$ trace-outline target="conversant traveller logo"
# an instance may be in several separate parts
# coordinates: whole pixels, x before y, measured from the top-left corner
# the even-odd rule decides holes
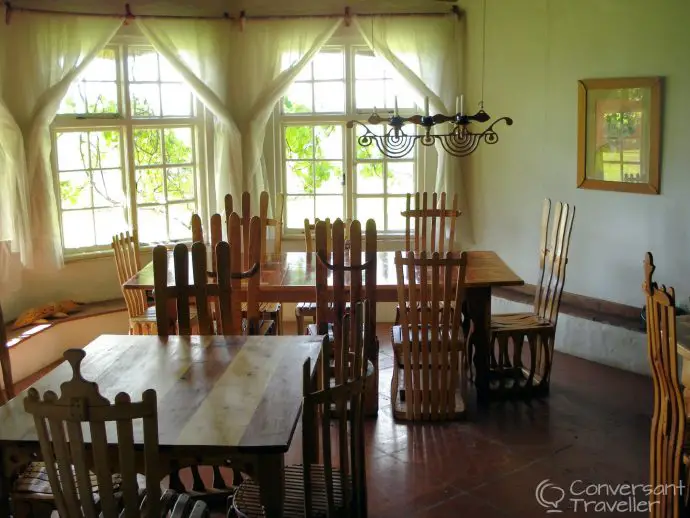
[[[611,513],[615,512],[624,513],[649,513],[652,507],[661,503],[653,497],[665,495],[671,495],[681,498],[686,488],[682,481],[679,485],[671,484],[659,485],[623,483],[614,484],[610,483],[589,483],[577,479],[567,486],[559,486],[548,479],[544,479],[535,487],[535,497],[538,504],[545,509],[546,514],[567,512],[580,513]]]

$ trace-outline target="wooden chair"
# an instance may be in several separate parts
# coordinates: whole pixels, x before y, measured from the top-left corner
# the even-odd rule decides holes
[[[295,317],[297,325],[297,334],[302,335],[305,331],[305,318],[309,318],[313,319],[315,324],[317,306],[316,302],[298,302],[295,307]],[[304,219],[305,249],[307,253],[314,253],[315,247],[313,233],[315,225],[319,220],[318,217],[313,225],[308,219]],[[324,220],[326,223],[327,247],[326,254],[330,256],[332,238],[331,223],[329,218]],[[345,236],[346,244],[349,243],[349,228],[352,220],[348,219],[345,222]]]
[[[499,397],[515,396],[526,397],[548,394],[559,308],[565,279],[570,239],[576,209],[560,202],[556,205],[553,221],[550,223],[551,201],[546,199],[543,206],[540,253],[540,266],[533,311],[525,313],[497,314],[491,316],[490,341],[490,388],[493,394]],[[528,354],[524,355],[523,346],[526,339],[528,343]],[[552,233],[548,243],[550,225]]]
[[[320,390],[314,390],[309,359],[305,362],[303,371],[304,393],[302,416],[302,464],[285,467],[285,503],[283,516],[287,518],[319,516],[365,518],[367,514],[367,507],[364,428],[363,423],[366,395],[366,357],[356,363],[347,376],[333,386],[327,386]],[[234,498],[233,509],[240,518],[264,517],[264,513],[260,503],[260,487],[253,479],[245,479],[238,489]],[[359,302],[355,305],[352,324],[357,331],[365,327],[366,303]],[[361,330],[352,335],[355,349],[364,350],[363,336]],[[328,337],[324,337],[322,354],[326,357],[337,354],[331,350],[331,343]],[[326,363],[321,363],[321,378],[328,376]],[[344,325],[343,332],[348,333],[349,325]]]
[[[141,402],[131,402],[129,394],[118,394],[113,405],[99,393],[97,384],[84,379],[79,368],[86,353],[80,349],[70,349],[63,354],[74,370],[72,379],[62,384],[60,396],[51,391],[46,392],[42,400],[36,388],[30,389],[24,403],[26,411],[33,415],[40,444],[57,511],[53,516],[64,518],[94,518],[98,516],[132,518],[160,518],[169,512],[181,518],[199,518],[208,516],[206,505],[201,502],[192,504],[186,495],[177,495],[170,489],[161,495],[158,448],[157,398],[154,390],[148,390],[143,393]],[[137,471],[138,465],[133,436],[134,420],[143,420],[145,483],[145,493],[140,486]],[[105,431],[116,432],[118,475],[113,477],[112,457]],[[84,442],[84,425],[89,430],[90,444]],[[97,484],[97,499],[92,489]],[[92,466],[95,473],[88,470]]]
[[[206,245],[202,242],[195,242],[192,247],[192,268],[193,282],[189,283],[189,251],[185,244],[176,245],[173,253],[175,286],[167,286],[168,265],[167,250],[164,246],[157,246],[153,253],[155,297],[159,336],[166,336],[172,332],[182,335],[192,334],[190,302],[195,301],[199,335],[217,334],[233,335],[250,334],[265,334],[273,323],[261,320],[258,301],[261,267],[259,242],[260,220],[253,217],[250,225],[253,244],[250,248],[250,256],[255,261],[250,270],[244,272],[234,266],[241,264],[241,250],[224,241],[217,243],[214,252],[217,267],[216,282],[209,283]],[[241,279],[247,279],[247,316],[243,319],[239,296]],[[236,213],[232,218],[231,237],[235,237],[240,228]],[[173,302],[177,311],[169,311]]]
[[[687,418],[681,384],[679,378],[677,354],[675,293],[673,288],[664,286],[659,287],[652,277],[655,270],[652,253],[647,252],[644,262],[644,281],[642,286],[646,299],[646,315],[648,352],[654,387],[654,409],[651,423],[650,446],[650,487],[654,488],[665,487],[667,491],[651,491],[650,496],[650,518],[676,518],[688,516],[687,495],[678,488],[687,488],[688,478],[688,451],[686,443]]]
[[[122,285],[141,270],[141,265],[139,255],[139,245],[136,231],[131,235],[127,232],[113,235],[112,244],[119,281],[125,301],[129,318],[129,334],[137,335],[141,334],[145,335],[156,334],[156,320],[155,307],[149,307],[145,290],[126,290]]]
[[[394,368],[391,386],[391,405],[395,419],[416,420],[444,420],[461,418],[465,415],[468,385],[465,366],[467,362],[465,341],[462,331],[462,312],[452,310],[461,306],[465,298],[465,287],[464,283],[467,259],[466,255],[448,252],[444,258],[438,251],[432,254],[409,252],[404,255],[398,250],[395,255],[398,301],[400,306],[406,305],[410,310],[401,313],[401,323],[392,327],[392,341],[394,353]]]
[[[374,370],[368,388],[366,415],[376,415],[378,410],[379,346],[375,331],[376,315],[376,268],[377,238],[375,221],[371,219],[367,221],[364,238],[365,244],[364,262],[362,262],[362,234],[360,221],[355,220],[349,225],[350,245],[347,250],[345,240],[346,230],[343,221],[338,219],[331,225],[332,243],[328,235],[329,224],[325,221],[317,221],[315,230],[316,240],[316,292],[317,308],[316,323],[309,326],[309,335],[328,334],[331,338],[334,355],[331,378],[337,380],[336,375],[344,367],[338,363],[343,346],[341,330],[348,306],[353,307],[358,302],[366,298],[368,301],[366,321],[370,327],[368,335],[372,339],[365,344],[365,355],[372,364]],[[346,272],[349,279],[349,291],[345,289]],[[328,289],[329,277],[332,277],[332,290]],[[330,262],[327,252],[331,246]]]
[[[274,244],[272,254],[282,254],[282,247],[283,217],[285,202],[284,194],[277,194],[275,216],[271,220],[268,216],[269,196],[268,192],[264,191],[260,194],[259,215],[261,226],[261,253],[262,261],[265,262],[269,255],[267,244],[268,229],[274,228]],[[252,217],[251,208],[251,193],[244,191],[241,198],[241,209],[238,213],[242,230],[241,236],[242,248],[244,252],[243,257],[248,257],[249,237],[249,225]],[[262,302],[260,309],[261,313],[275,322],[275,334],[282,334],[282,309],[280,303],[270,302]],[[229,217],[235,210],[233,199],[231,195],[227,194],[224,199],[226,224],[229,227]],[[246,258],[243,264],[245,271],[250,267]]]

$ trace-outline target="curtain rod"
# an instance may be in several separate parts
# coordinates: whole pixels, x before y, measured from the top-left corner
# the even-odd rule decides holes
[[[344,17],[346,26],[350,25],[352,14],[349,7],[345,7],[344,14],[285,15],[265,15],[247,16],[245,11],[241,11],[239,17],[230,16],[229,12],[224,12],[219,16],[190,16],[133,14],[129,3],[125,4],[125,14],[107,14],[83,12],[63,11],[34,8],[14,7],[9,0],[3,2],[5,9],[5,22],[9,25],[12,13],[17,12],[28,12],[33,13],[95,17],[114,18],[124,18],[126,23],[131,20],[138,18],[173,19],[180,20],[222,20],[239,21],[242,25],[247,20],[276,20],[322,18],[337,18]],[[407,17],[414,16],[429,17],[450,14],[455,14],[459,19],[463,13],[457,5],[453,5],[450,11],[438,12],[396,13],[355,13],[360,17],[388,16],[393,17]]]

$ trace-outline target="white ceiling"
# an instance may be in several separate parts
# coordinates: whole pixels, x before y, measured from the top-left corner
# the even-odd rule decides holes
[[[219,16],[226,12],[236,17],[243,9],[248,16],[263,15],[334,14],[344,12],[345,6],[349,6],[353,14],[362,13],[434,12],[450,12],[453,2],[438,0],[279,0],[210,0],[182,1],[178,0],[131,0],[130,4],[133,14],[192,16]],[[37,8],[73,12],[84,12],[106,14],[124,14],[126,1],[84,0],[10,0],[13,7]]]

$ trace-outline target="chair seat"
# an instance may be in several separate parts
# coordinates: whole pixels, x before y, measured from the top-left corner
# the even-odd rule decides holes
[[[130,321],[138,323],[145,322],[151,322],[156,323],[156,316],[155,305],[147,308],[144,314],[136,316],[130,317]]]
[[[491,333],[504,332],[514,332],[522,330],[541,329],[546,329],[554,327],[552,322],[533,313],[512,313],[508,314],[497,314],[491,315]]]
[[[277,313],[281,308],[281,304],[274,302],[263,302],[259,304],[259,313]],[[241,306],[241,310],[245,316],[246,315],[247,309],[247,303],[243,302]]]
[[[295,310],[301,312],[305,314],[316,314],[317,306],[316,302],[298,302],[296,305]]]
[[[52,501],[54,498],[47,471],[44,462],[32,462],[18,478],[14,484],[12,492],[12,498],[16,500],[23,500],[27,501],[34,500]],[[112,478],[113,487],[116,497],[122,496],[119,492],[122,480],[120,474],[113,474]],[[94,494],[94,501],[98,504],[98,483],[95,473],[90,474],[92,490]],[[137,475],[137,479],[140,495],[145,491],[145,477],[141,475]]]
[[[285,468],[285,501],[283,513],[283,517],[288,518],[304,517],[303,465],[292,465]],[[253,480],[247,477],[239,487],[235,495],[233,503],[234,510],[240,517],[253,518],[261,518],[265,517],[260,501],[260,486]],[[312,511],[309,517],[325,517],[327,513],[326,490],[326,480],[323,465],[312,465],[311,470],[312,490]],[[333,476],[333,483],[334,503],[336,508],[344,510],[342,476],[335,470]],[[352,488],[351,481],[348,476],[347,482]]]

